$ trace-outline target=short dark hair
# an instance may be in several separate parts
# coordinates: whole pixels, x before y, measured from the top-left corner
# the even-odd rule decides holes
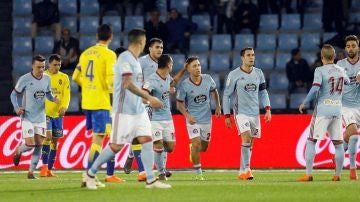
[[[106,24],[103,24],[99,26],[97,30],[98,40],[102,41],[106,41],[109,40],[112,34],[112,27],[111,29],[110,25]]]
[[[158,59],[158,68],[161,69],[166,67],[171,61],[171,56],[168,54],[162,54]]]
[[[159,38],[151,38],[149,41],[149,47],[151,47],[154,43],[158,42],[156,43],[163,43],[163,41]]]
[[[61,56],[57,54],[53,54],[49,57],[48,61],[49,59],[49,63],[50,63],[54,60],[59,61],[61,61]]]
[[[115,52],[117,57],[123,52],[127,50],[125,47],[121,46],[119,47],[115,50]]]
[[[295,48],[291,50],[291,55],[293,56],[297,55],[300,51],[300,49],[299,48]]]
[[[199,57],[197,56],[189,56],[186,60],[185,64],[186,63],[188,64],[196,60],[199,60]]]
[[[35,61],[36,61],[44,62],[46,60],[45,57],[39,54],[37,55],[35,55],[32,59],[32,63],[33,65]]]
[[[354,41],[358,44],[356,45],[359,45],[359,40],[357,36],[355,35],[349,35],[345,37],[345,44],[349,41]]]
[[[255,50],[251,47],[247,47],[243,48],[240,52],[240,56],[244,56],[245,52],[248,50]]]
[[[128,34],[128,42],[129,44],[136,43],[139,41],[140,37],[145,36],[146,36],[146,31],[144,29],[138,28],[137,28],[130,30],[130,32]]]

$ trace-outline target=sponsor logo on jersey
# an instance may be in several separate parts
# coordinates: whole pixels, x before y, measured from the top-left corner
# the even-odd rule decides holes
[[[246,84],[244,87],[244,90],[248,92],[251,91],[256,91],[256,87],[257,88],[255,84],[251,83],[250,84]]]
[[[341,100],[337,100],[325,99],[324,102],[325,105],[333,105],[337,106],[341,105]]]
[[[34,93],[34,98],[37,99],[41,99],[45,97],[45,92],[41,90],[37,91]]]
[[[207,96],[203,94],[201,95],[199,95],[194,98],[194,102],[196,103],[201,104],[207,101]]]
[[[161,96],[161,99],[164,100],[168,99],[169,97],[169,91],[164,92]]]

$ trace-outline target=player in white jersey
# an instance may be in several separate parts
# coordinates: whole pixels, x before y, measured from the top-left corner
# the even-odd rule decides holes
[[[215,112],[216,117],[220,117],[221,113],[220,98],[214,81],[209,74],[201,74],[201,65],[197,56],[191,56],[186,61],[185,65],[189,73],[189,77],[181,82],[177,95],[177,108],[186,118],[187,129],[189,137],[191,141],[190,148],[190,161],[192,161],[195,172],[195,180],[205,180],[202,173],[200,158],[200,152],[206,152],[211,136],[211,127],[212,117],[210,101],[210,95],[214,98],[216,107]]]
[[[165,54],[160,56],[158,60],[158,67],[155,73],[151,74],[145,82],[143,88],[145,90],[151,95],[156,97],[163,102],[163,107],[158,109],[151,110],[149,116],[151,121],[152,129],[152,133],[154,144],[154,159],[157,169],[159,173],[159,180],[167,180],[166,171],[166,166],[167,152],[172,152],[175,146],[175,131],[171,111],[170,92],[170,88],[175,87],[176,85],[184,74],[186,70],[185,68],[181,69],[173,78],[170,75],[173,65],[173,61],[170,55]]]
[[[13,160],[15,166],[19,165],[21,154],[34,148],[29,169],[28,176],[27,174],[28,179],[37,179],[33,173],[37,165],[40,158],[42,147],[42,143],[45,137],[46,125],[45,102],[45,97],[59,105],[59,99],[55,97],[54,98],[51,92],[51,87],[50,78],[47,74],[43,74],[45,67],[45,58],[40,55],[35,55],[32,60],[32,71],[20,77],[10,97],[16,114],[21,117],[22,137],[26,143],[19,146],[16,150]],[[22,98],[22,102],[20,105],[18,100]],[[21,98],[17,97],[21,95]]]
[[[92,165],[90,169],[83,173],[83,181],[88,189],[97,189],[95,180],[95,176],[98,170],[99,166],[114,157],[116,153],[122,149],[125,143],[131,143],[136,138],[142,146],[142,153],[141,157],[145,169],[147,180],[146,188],[170,188],[172,185],[165,184],[155,179],[154,174],[152,169],[154,161],[153,144],[151,134],[151,124],[148,116],[146,113],[144,104],[142,99],[146,100],[149,105],[154,108],[158,108],[162,107],[162,102],[155,97],[151,96],[142,90],[143,80],[142,72],[138,58],[144,48],[146,41],[145,30],[139,29],[133,29],[128,34],[128,39],[129,43],[128,50],[119,55],[118,59],[114,67],[114,87],[112,115],[112,131],[109,139],[109,143]]]
[[[307,141],[305,154],[306,164],[306,174],[297,180],[302,181],[312,181],[313,164],[316,152],[315,151],[315,147],[317,140],[323,140],[327,132],[335,147],[335,155],[336,165],[335,173],[331,181],[339,181],[342,169],[344,158],[343,139],[342,135],[341,114],[343,88],[344,84],[349,82],[349,80],[342,68],[334,64],[335,54],[334,48],[330,44],[325,44],[321,50],[321,59],[323,64],[324,65],[315,69],[313,85],[302,104],[299,107],[300,114],[308,106],[313,99],[315,99],[315,106],[311,122],[310,131]]]
[[[225,123],[228,128],[231,128],[230,107],[230,99],[233,95],[234,105],[233,111],[236,124],[241,141],[241,146],[240,167],[238,177],[239,180],[251,180],[254,178],[250,168],[251,155],[254,138],[260,138],[261,134],[259,111],[259,100],[266,111],[264,119],[267,122],[271,121],[271,108],[268,94],[266,88],[265,79],[262,70],[253,66],[255,61],[255,54],[253,48],[247,47],[241,50],[240,54],[242,62],[241,66],[231,71],[227,78],[223,98],[223,112],[225,116]]]
[[[356,35],[350,35],[345,38],[345,50],[347,54],[347,58],[341,60],[336,63],[344,69],[346,73],[350,80],[349,84],[344,86],[343,99],[343,107],[342,112],[344,125],[346,126],[346,130],[344,136],[344,151],[348,150],[349,154],[350,166],[350,174],[349,178],[352,180],[357,180],[358,178],[356,167],[356,158],[358,142],[358,125],[360,125],[360,86],[358,82],[356,82],[356,77],[360,71],[359,52],[359,41]]]

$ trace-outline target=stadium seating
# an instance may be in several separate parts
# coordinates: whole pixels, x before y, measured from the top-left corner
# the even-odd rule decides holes
[[[143,28],[144,26],[144,21],[143,16],[126,16],[125,19],[124,28],[124,32],[127,32],[134,28]]]
[[[279,25],[278,15],[274,14],[265,14],[260,16],[260,21],[259,26],[260,32],[275,31],[278,29]]]
[[[183,66],[185,62],[185,55],[181,54],[171,54],[171,56],[173,60],[173,71],[172,69],[173,73],[177,74],[176,73],[182,68],[183,68]]]
[[[73,0],[58,0],[58,4],[60,13],[62,15],[76,15],[77,13],[77,2]]]
[[[288,89],[288,80],[285,73],[282,73],[274,71],[270,74],[269,89],[272,90],[284,90],[284,91]]]
[[[354,12],[350,14],[349,15],[349,23],[354,23],[359,24],[360,22],[360,12]]]
[[[110,44],[109,43],[109,48],[115,51],[117,48],[121,46],[121,42],[120,37],[119,35],[113,35],[113,38]]]
[[[255,47],[254,36],[255,35],[249,34],[237,34],[236,36],[235,34],[235,39],[234,50],[238,50],[236,51],[243,49],[245,47]]]
[[[270,93],[269,96],[270,101],[271,105],[271,108],[274,109],[285,109],[287,108],[286,103],[286,94],[282,93]]]
[[[210,16],[208,15],[193,15],[192,18],[192,22],[197,24],[197,28],[196,32],[198,32],[205,33],[210,31],[211,29]]]
[[[259,53],[255,55],[257,56],[256,57],[255,66],[256,67],[263,70],[272,70],[274,66],[274,54],[272,53]]]
[[[28,17],[16,17],[14,18],[13,19],[13,35],[20,35],[29,36],[31,33],[31,27],[32,19]]]
[[[127,36],[123,36],[122,41],[122,46],[127,47],[128,47],[128,40]]]
[[[231,36],[227,34],[221,34],[219,35],[213,35],[212,38],[212,51],[223,52],[227,52],[231,51],[232,47],[231,40]]]
[[[313,64],[315,61],[317,57],[317,52],[311,51],[312,52],[308,51],[303,51],[301,52],[302,58],[306,59],[309,65]],[[318,51],[320,51],[319,49]]]
[[[238,67],[242,64],[241,63],[240,53],[236,51],[234,51],[232,57],[232,62],[231,69]]]
[[[35,39],[35,52],[38,53],[46,55],[51,54],[54,46],[54,38],[51,36],[37,36]]]
[[[24,54],[28,55],[32,53],[32,41],[30,36],[26,37],[13,37],[13,54],[17,55]]]
[[[229,54],[225,53],[213,53],[209,59],[210,59],[209,70],[213,72],[229,71],[227,70],[229,70],[230,62],[229,64],[230,59],[229,58]]]
[[[67,111],[70,112],[79,112],[80,110],[80,100],[79,96],[80,97],[79,93],[71,93],[71,97],[68,109]]]
[[[320,43],[320,34],[318,33],[305,33],[301,35],[301,42],[300,49],[305,50],[315,50],[319,49]]]
[[[189,0],[170,0],[170,8],[176,8],[180,13],[185,14],[188,12]]]
[[[77,27],[77,20],[75,16],[69,16],[65,17],[61,17],[60,20],[63,28],[67,28],[70,29],[71,33],[76,33],[78,28]]]
[[[338,34],[335,32],[324,32],[323,35],[322,43],[325,43],[329,40],[336,36]]]
[[[29,0],[13,0],[13,16],[31,16],[32,10],[32,2]]]
[[[12,73],[14,78],[17,78],[26,73],[31,71],[32,60],[32,56],[30,55],[22,56],[18,56],[14,55],[13,58],[13,68]]]
[[[206,72],[208,70],[208,66],[209,62],[208,61],[208,57],[207,53],[201,53],[197,54],[191,54],[188,56],[194,55],[199,57],[200,64],[202,68],[203,69],[201,70]]]
[[[205,52],[209,50],[209,40],[207,35],[192,35],[190,39],[190,52]]]
[[[305,13],[304,15],[303,30],[306,31],[320,31],[322,28],[322,17],[320,13]]]
[[[277,53],[276,57],[276,61],[275,68],[277,70],[285,70],[286,68],[286,63],[290,61],[291,59],[291,54],[289,53]]]
[[[79,91],[79,87],[77,83],[76,83],[71,79],[70,80],[70,88],[71,92],[73,92],[74,93]],[[70,76],[69,74],[69,78],[71,78],[71,74]]]
[[[95,45],[97,40],[95,35],[82,35],[80,38],[79,42],[80,50],[82,51],[93,45]]]
[[[104,16],[102,22],[102,24],[109,24],[112,28],[113,33],[118,34],[122,31],[122,27],[121,20],[120,16]]]
[[[297,34],[281,34],[279,35],[278,44],[278,50],[286,51],[290,51],[291,50],[298,47],[298,39]]]
[[[298,14],[283,14],[281,17],[281,24],[280,31],[297,31],[299,30],[301,25],[300,20],[300,15]]]
[[[293,93],[295,94],[290,94],[290,101],[289,108],[293,109],[297,109],[301,103],[302,103],[306,96],[306,93]]]
[[[259,50],[263,50],[274,51],[276,48],[276,35],[274,34],[258,34],[257,36],[256,45],[256,49]]]
[[[82,34],[93,34],[97,32],[97,29],[99,25],[99,18],[95,16],[81,16],[80,19],[80,25],[79,32]]]
[[[83,15],[97,15],[95,16],[99,15],[99,5],[97,0],[83,0],[81,1],[80,2],[80,14]]]

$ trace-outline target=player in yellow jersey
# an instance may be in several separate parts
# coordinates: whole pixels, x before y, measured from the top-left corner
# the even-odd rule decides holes
[[[63,117],[69,105],[70,99],[70,84],[69,77],[65,74],[59,71],[61,66],[61,59],[60,55],[54,54],[49,57],[49,66],[45,73],[49,75],[51,82],[51,88],[53,95],[59,99],[60,103],[57,104],[46,99],[45,104],[46,116],[47,130],[46,134],[46,138],[43,143],[42,154],[42,159],[43,165],[40,171],[40,177],[55,177],[52,171],[53,166],[56,158],[57,148],[57,143],[59,138],[63,136]]]
[[[97,44],[86,49],[80,56],[79,63],[74,72],[72,79],[82,87],[81,98],[82,96],[81,106],[86,116],[86,122],[87,130],[92,130],[93,136],[88,159],[88,168],[90,168],[92,164],[100,153],[103,140],[106,133],[106,125],[108,122],[110,115],[109,110],[111,109],[110,96],[112,90],[114,73],[112,68],[116,61],[116,54],[111,50],[108,47],[113,37],[111,27],[106,24],[102,24],[97,31]],[[106,181],[113,182],[123,182],[123,180],[113,175],[106,178]],[[98,181],[97,185],[101,187],[106,186]]]

